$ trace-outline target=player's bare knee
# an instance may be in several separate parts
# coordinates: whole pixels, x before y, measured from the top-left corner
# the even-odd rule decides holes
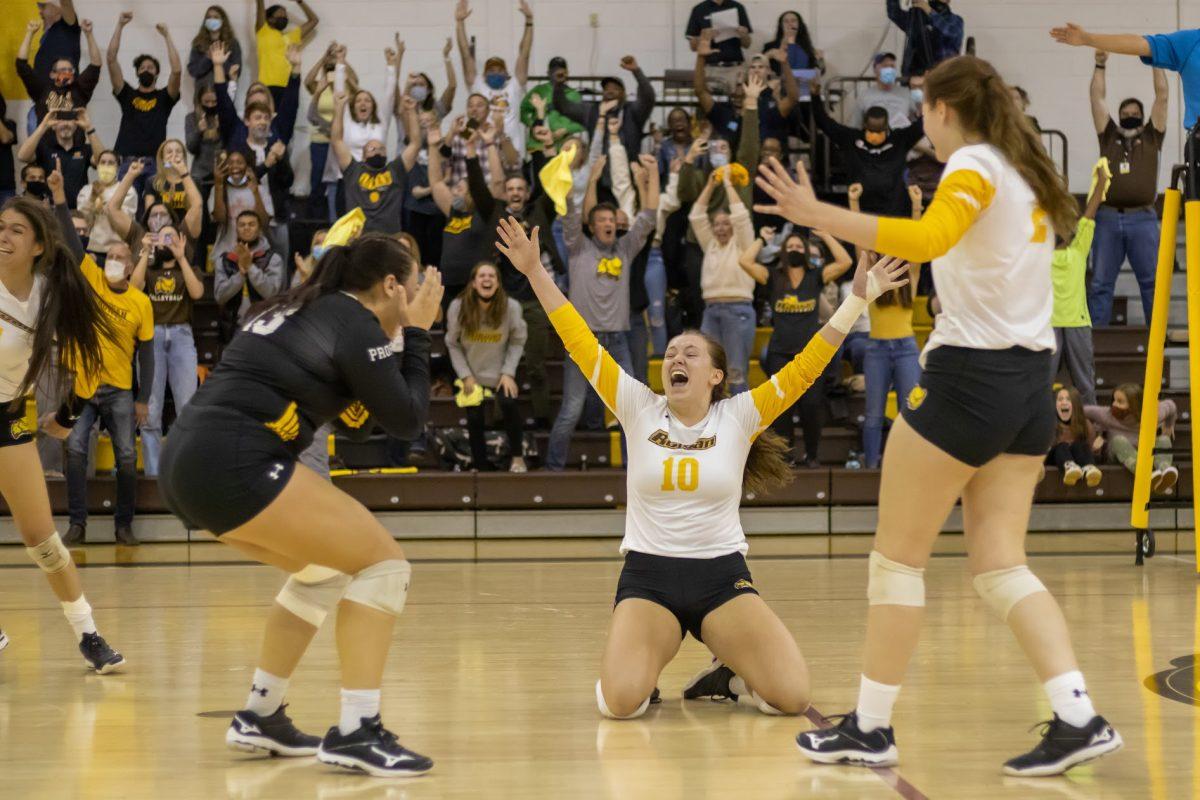
[[[653,687],[646,689],[637,680],[620,680],[606,681],[602,679],[596,685],[597,704],[602,715],[611,719],[631,719],[641,716],[648,706]]]

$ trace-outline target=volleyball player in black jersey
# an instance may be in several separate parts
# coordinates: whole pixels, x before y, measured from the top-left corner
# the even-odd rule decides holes
[[[207,529],[251,558],[293,572],[269,619],[263,654],[278,646],[288,676],[314,629],[296,627],[296,618],[316,624],[340,600],[336,635],[343,680],[341,721],[320,740],[297,731],[279,704],[271,713],[238,711],[227,739],[281,755],[317,755],[319,761],[383,777],[409,775],[430,770],[433,761],[401,746],[380,720],[380,688],[393,622],[404,606],[411,570],[399,545],[365,507],[298,462],[298,456],[311,442],[314,430],[327,422],[365,432],[369,418],[399,438],[412,439],[423,429],[429,405],[429,333],[443,295],[439,273],[431,267],[418,288],[417,264],[403,244],[387,237],[370,235],[328,251],[305,284],[267,303],[253,315],[223,354],[220,364],[179,416],[164,447],[159,480],[166,503],[191,528]],[[252,694],[281,701],[288,679],[259,671]],[[403,329],[403,355],[396,356],[392,345]],[[311,580],[313,570],[329,580]]]

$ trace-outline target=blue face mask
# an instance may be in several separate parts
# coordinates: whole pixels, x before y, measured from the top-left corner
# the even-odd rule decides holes
[[[211,32],[218,32],[223,26],[223,21],[219,18],[205,18],[204,25],[207,30]]]
[[[485,78],[485,82],[491,89],[496,90],[502,89],[507,82],[508,78],[504,73],[490,73]]]
[[[422,84],[414,84],[410,89],[409,93],[415,102],[419,103],[423,103],[428,97],[429,92],[427,87]]]
[[[809,265],[814,268],[819,268],[824,266],[824,262],[823,258],[810,256],[808,260]]]
[[[726,167],[729,163],[729,157],[726,153],[710,152],[709,157],[710,164],[715,168]]]
[[[319,261],[324,256],[328,249],[323,245],[314,245],[312,248],[311,254],[314,261]]]
[[[897,77],[897,69],[894,67],[885,67],[880,70],[879,79],[883,84],[890,86],[896,83]]]
[[[910,92],[912,99],[915,104],[919,104],[923,103],[924,95],[923,89],[919,88],[913,88]]]

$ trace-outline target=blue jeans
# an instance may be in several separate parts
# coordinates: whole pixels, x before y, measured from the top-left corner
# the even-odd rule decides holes
[[[644,281],[650,304],[647,310],[652,347],[654,356],[662,356],[665,351],[667,343],[667,335],[665,306],[667,286],[667,274],[661,248],[652,246],[648,256]]]
[[[565,468],[572,436],[583,412],[585,401],[592,391],[588,381],[573,360],[568,359],[564,364],[563,393],[562,403],[550,434],[545,465],[548,470],[560,471]],[[627,332],[602,332],[595,334],[600,346],[611,355],[619,367],[632,375],[632,365]]]
[[[69,519],[71,524],[87,525],[87,478],[90,437],[97,420],[102,420],[110,435],[115,456],[117,480],[116,505],[114,517],[116,525],[130,525],[133,519],[136,488],[136,459],[134,401],[132,391],[102,385],[89,403],[85,405],[67,440],[67,477]]]
[[[144,461],[144,471],[147,476],[157,476],[162,435],[162,420],[166,388],[169,381],[177,415],[196,392],[198,384],[197,369],[197,355],[191,324],[168,325],[156,325],[153,343],[155,368],[149,402],[149,414],[147,422],[141,429]]]
[[[1157,214],[1149,209],[1121,214],[1112,208],[1101,207],[1097,213],[1094,238],[1092,247],[1093,275],[1088,291],[1088,304],[1093,327],[1110,325],[1115,284],[1122,265],[1127,258],[1138,282],[1146,324],[1150,323],[1160,234]]]
[[[841,352],[841,357],[852,365],[852,374],[858,375],[863,374],[864,366],[864,359],[869,340],[869,334],[864,332],[852,332],[845,337]]]
[[[749,360],[756,332],[756,317],[752,302],[744,302],[716,303],[707,305],[704,311],[701,329],[702,333],[718,341],[725,350],[728,369],[727,379],[730,396],[748,389]]]
[[[864,359],[866,405],[863,438],[866,468],[878,468],[881,460],[883,423],[888,392],[894,385],[899,403],[903,403],[920,378],[919,351],[914,336],[895,339],[869,339]]]

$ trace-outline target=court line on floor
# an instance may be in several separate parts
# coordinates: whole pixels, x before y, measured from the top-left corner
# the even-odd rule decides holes
[[[870,768],[873,773],[905,800],[930,800],[927,796],[916,787],[905,779],[896,769],[889,767]],[[819,728],[825,729],[833,727],[828,719],[811,704],[805,712],[805,716]]]

